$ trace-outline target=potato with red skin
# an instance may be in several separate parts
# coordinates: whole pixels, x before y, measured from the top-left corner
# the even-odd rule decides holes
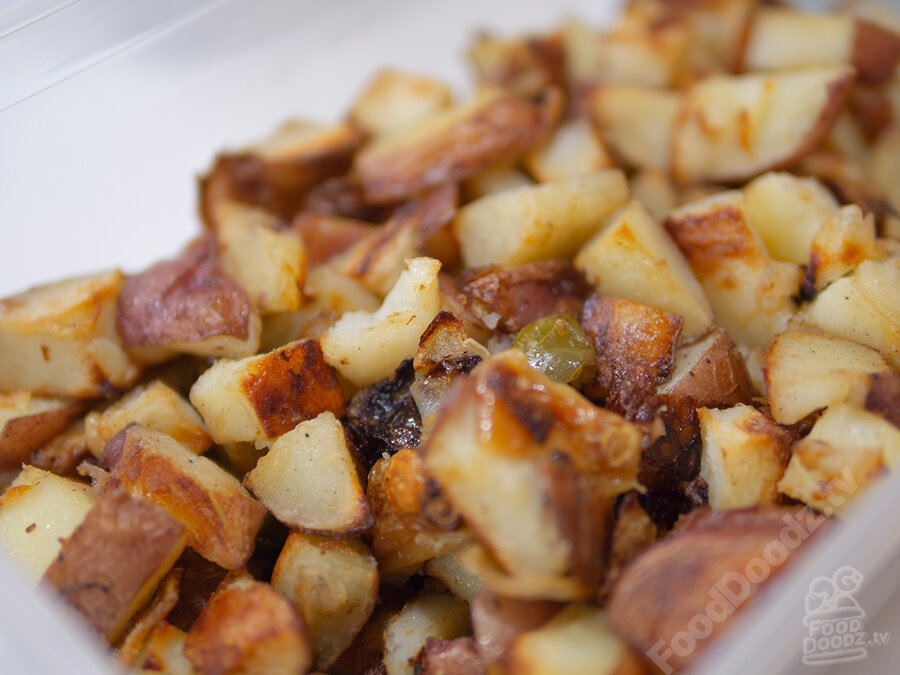
[[[372,232],[372,224],[360,220],[312,211],[302,211],[293,219],[292,226],[302,239],[308,264],[312,266],[324,263],[347,250]]]
[[[14,392],[0,393],[0,470],[17,469],[32,453],[65,429],[84,409],[84,402],[61,399],[50,399],[32,396],[29,392],[20,391]]]

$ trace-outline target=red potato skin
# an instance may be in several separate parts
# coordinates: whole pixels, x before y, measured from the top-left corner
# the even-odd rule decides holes
[[[16,470],[31,454],[64,430],[86,408],[83,402],[73,402],[60,408],[42,413],[27,415],[11,419],[0,429],[0,470]]]
[[[856,69],[859,78],[863,81],[873,84],[882,84],[890,79],[900,59],[900,35],[867,21],[857,20],[851,63]]]

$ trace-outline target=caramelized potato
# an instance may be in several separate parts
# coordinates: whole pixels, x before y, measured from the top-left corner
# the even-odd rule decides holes
[[[66,428],[69,424],[83,409],[83,404],[77,401],[39,397],[25,391],[14,391],[6,393],[0,392],[0,469],[16,469],[27,459],[29,455]]]

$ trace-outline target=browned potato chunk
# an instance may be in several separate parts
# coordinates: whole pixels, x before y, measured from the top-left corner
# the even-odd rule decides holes
[[[233,280],[221,271],[215,259],[215,246],[210,237],[195,242],[174,260],[158,263],[145,271],[126,280],[119,298],[116,320],[124,345],[131,348],[142,347],[163,348],[171,352],[183,352],[206,356],[243,356],[255,352],[258,346],[260,325],[258,316],[252,311],[247,293]]]
[[[314,266],[324,263],[347,249],[371,232],[372,225],[363,221],[310,211],[303,211],[293,220],[292,227],[300,235],[306,255],[308,266]]]
[[[836,66],[768,74],[751,74],[739,76],[715,76],[702,80],[687,91],[673,131],[671,163],[674,175],[682,182],[742,180],[771,169],[789,165],[813,149],[827,134],[840,111],[853,78],[852,69]]]
[[[278,438],[245,479],[245,484],[270,511],[283,523],[310,533],[344,536],[369,528],[372,524],[372,516],[357,474],[355,465],[346,444],[342,424],[329,412],[325,412],[313,419],[301,423]]]
[[[307,625],[316,669],[327,670],[354,639],[373,611],[378,596],[379,578],[376,562],[363,542],[357,539],[338,541],[292,532],[289,536],[276,564],[272,577],[272,586],[291,601]]]
[[[776,337],[766,354],[765,369],[766,392],[774,420],[784,424],[793,424],[817,410],[841,403],[863,407],[875,386],[885,386],[884,379],[891,379],[900,385],[900,379],[886,358],[874,349],[849,340],[800,331],[789,331]]]
[[[91,453],[99,457],[107,443],[114,435],[134,421],[150,429],[164,433],[181,443],[197,454],[203,454],[213,443],[198,412],[175,391],[157,379],[148,384],[134,389],[121,399],[101,412],[92,412],[85,419],[86,440]]]
[[[505,266],[555,258],[570,257],[599,227],[603,219],[625,203],[628,197],[627,181],[621,171],[612,169],[535,186],[507,190],[481,197],[460,209],[454,224],[454,232],[459,240],[464,266],[473,267],[491,264]]]
[[[59,554],[44,575],[44,580],[58,588],[61,595],[84,615],[91,625],[111,642],[115,642],[133,616],[150,598],[160,580],[170,569],[184,548],[186,541],[185,528],[157,505],[129,495],[123,488],[103,491],[95,505],[71,536],[65,541]]]
[[[95,503],[96,497],[90,487],[78,481],[60,477],[32,466],[25,466],[0,499],[0,540],[7,556],[29,577],[37,581],[58,555],[62,541],[69,536],[84,519]]]
[[[306,673],[312,665],[312,654],[306,626],[289,602],[269,585],[245,576],[224,584],[212,596],[187,636],[184,652],[199,674],[210,675],[221,673],[251,675],[259,672],[268,675],[294,675]]]
[[[728,409],[699,408],[698,414],[703,445],[702,449],[700,475],[707,481],[709,505],[714,509],[744,508],[758,504],[775,503],[778,495],[776,484],[783,474],[791,438],[787,432],[757,410],[743,403]]]
[[[34,288],[19,294],[0,300],[0,391],[25,390],[49,396],[90,398],[105,394],[111,389],[129,386],[137,377],[138,369],[123,351],[115,325],[116,302],[122,287],[123,276],[119,270],[96,275],[66,280]]]
[[[490,85],[501,86],[524,95],[536,94],[550,85],[559,85],[564,83],[564,54],[561,36],[557,34],[519,38],[503,38],[483,33],[478,35],[474,43],[469,50],[469,57],[476,68],[480,82]]]
[[[440,81],[427,77],[390,69],[386,69],[378,73],[352,105],[350,111],[350,118],[357,126],[376,136],[398,132],[434,115],[450,106],[452,97],[449,87]]]
[[[387,135],[367,145],[357,156],[354,165],[368,200],[378,203],[403,199],[422,189],[473,175],[492,164],[515,157],[542,141],[549,134],[558,115],[561,101],[558,90],[549,90],[535,103],[503,90],[487,90],[471,101],[430,116],[399,133]]]
[[[857,205],[848,205],[837,210],[820,226],[813,239],[803,289],[808,296],[822,290],[829,284],[841,278],[867,259],[879,257],[876,248],[874,219],[871,213],[864,215]]]
[[[15,391],[6,393],[0,392],[0,468],[5,470],[18,468],[32,453],[52,438],[63,431],[69,424],[83,409],[83,403],[69,400],[39,397],[25,391]]]
[[[303,340],[288,344],[269,353],[236,361],[220,360],[201,376],[191,389],[190,399],[205,421],[214,440],[219,443],[245,441],[272,440],[291,430],[299,423],[328,410],[342,416],[344,409],[344,396],[335,372],[326,362],[317,340]]]
[[[236,479],[209,459],[197,456],[184,446],[165,435],[133,424],[118,433],[107,445],[100,459],[102,465],[130,491],[162,507],[188,530],[190,546],[205,558],[227,569],[238,569],[245,564],[253,550],[255,538],[265,514],[265,507],[253,499]]]

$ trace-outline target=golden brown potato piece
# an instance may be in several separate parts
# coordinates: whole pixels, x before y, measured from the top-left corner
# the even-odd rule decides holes
[[[163,509],[149,502],[129,495],[125,489],[105,489],[85,519],[64,543],[59,554],[44,575],[44,580],[58,589],[63,598],[81,612],[91,625],[111,642],[115,642],[133,616],[149,600],[163,576],[167,574],[184,548],[187,539],[185,529]]]
[[[302,619],[287,600],[269,585],[244,576],[223,584],[210,599],[197,621],[187,635],[183,652],[201,675],[266,673],[268,675],[296,675],[308,672],[312,664],[312,654],[307,629]]]
[[[84,408],[84,404],[78,401],[39,397],[25,391],[15,391],[6,393],[0,392],[0,469],[6,470],[19,468],[29,455],[66,428],[70,423]]]
[[[382,203],[405,198],[425,188],[454,180],[464,179],[499,161],[516,157],[543,140],[550,132],[562,107],[559,90],[549,89],[532,101],[501,90],[487,90],[471,101],[433,115],[399,133],[386,136],[367,145],[356,157],[354,168],[362,184],[367,200]]]
[[[771,508],[724,511],[696,510],[684,518],[669,536],[645,549],[624,571],[615,585],[606,608],[611,626],[617,635],[660,667],[685,668],[706,648],[730,617],[739,612],[756,596],[762,586],[781,573],[794,554],[824,523],[825,519],[805,512]],[[681,639],[693,622],[697,622],[697,629]],[[673,650],[673,640],[679,640],[677,652]],[[695,634],[707,634],[706,638],[696,638]],[[686,639],[693,649],[685,649]]]
[[[289,536],[275,566],[271,585],[291,602],[304,619],[308,629],[315,667],[326,671],[350,644],[371,615],[378,597],[379,577],[376,561],[362,541],[357,539],[338,541],[292,532]]]
[[[875,235],[875,224],[872,214],[864,215],[857,205],[849,205],[836,210],[818,229],[812,241],[809,262],[804,279],[803,290],[807,297],[811,297],[831,283],[841,278],[867,259],[877,258]]]
[[[519,38],[502,38],[482,33],[475,40],[468,54],[477,71],[480,82],[505,88],[523,95],[534,95],[551,85],[564,85],[564,53],[561,35],[557,34]]]
[[[778,496],[776,484],[783,475],[791,440],[791,434],[763,414],[745,403],[726,409],[699,408],[698,414],[703,445],[700,475],[707,483],[709,506],[714,509],[732,509],[776,503]]]
[[[288,220],[298,211],[310,190],[325,179],[343,174],[349,167],[353,157],[363,138],[361,132],[352,125],[343,123],[325,125],[296,120],[285,123],[270,136],[238,153],[220,155],[208,174],[200,180],[200,211],[206,225],[214,230],[218,223],[218,208],[223,202],[234,200],[259,206]]]
[[[449,107],[452,99],[452,92],[446,84],[432,78],[391,69],[385,69],[377,74],[351,106],[349,116],[357,126],[375,136],[385,135],[401,131]]]
[[[849,67],[836,66],[821,68],[726,77],[717,75],[703,80],[687,90],[673,131],[671,165],[675,177],[682,182],[742,180],[771,169],[789,165],[814,149],[827,134],[837,117],[853,79],[852,71]]]
[[[566,260],[554,259],[533,262],[510,268],[491,267],[469,271],[465,275],[466,282],[463,291],[468,297],[471,309],[485,323],[506,332],[516,333],[534,320],[549,315],[578,314],[585,300],[590,292],[590,288],[583,276]]]
[[[344,411],[344,396],[335,372],[325,361],[322,350],[317,340],[302,340],[285,345],[269,353],[236,361],[223,360],[216,363],[201,376],[191,389],[190,399],[205,421],[214,440],[219,443],[275,439],[294,428],[298,423],[315,417],[322,412],[329,411],[341,416]]]
[[[131,492],[159,505],[188,530],[190,546],[205,558],[227,569],[237,569],[245,564],[253,550],[255,538],[265,514],[265,507],[250,496],[238,481],[209,459],[198,456],[166,435],[133,424],[118,433],[107,445],[99,462]]]
[[[657,388],[657,392],[671,398],[691,398],[697,407],[721,407],[750,402],[755,392],[743,358],[734,343],[722,329],[716,328],[697,342],[675,349],[674,364],[670,378]]]
[[[585,590],[600,579],[599,541],[604,538],[609,499],[634,485],[642,440],[642,431],[614,413],[595,407],[567,385],[558,384],[531,368],[521,352],[513,349],[485,360],[451,390],[422,451],[427,472],[440,483],[443,494],[499,562],[501,572],[515,578],[552,578]]]
[[[155,264],[145,271],[126,280],[119,298],[116,320],[125,347],[163,347],[174,352],[183,352],[206,356],[242,356],[255,352],[259,339],[259,319],[251,308],[248,295],[236,282],[222,272],[216,261],[214,240],[208,237],[193,242],[178,258]]]
[[[310,266],[319,265],[340,254],[371,233],[372,225],[363,221],[310,211],[302,211],[293,221],[292,226],[302,239],[307,261]]]
[[[95,503],[96,496],[89,486],[81,482],[61,477],[32,466],[25,466],[0,498],[0,540],[9,556],[27,576],[36,582],[51,564],[59,552],[61,544],[84,519]]]
[[[630,418],[648,416],[642,410],[648,398],[655,394],[656,386],[668,377],[674,366],[674,352],[683,321],[680,317],[649,306],[623,299],[613,299],[593,294],[585,304],[580,322],[592,344],[597,360],[598,372],[597,385],[599,394],[606,399],[606,407]]]
[[[86,440],[92,454],[99,457],[109,440],[118,432],[133,422],[168,435],[197,454],[203,454],[213,443],[198,412],[175,391],[158,379],[150,383],[134,389],[121,399],[101,412],[92,412],[85,419]]]
[[[324,412],[315,418],[301,423],[275,440],[267,454],[260,458],[255,467],[246,477],[244,483],[273,515],[286,525],[309,533],[333,536],[347,536],[369,528],[373,523],[372,515],[360,484],[355,465],[346,444],[342,425],[331,412]]]
[[[470,602],[470,613],[473,632],[485,661],[489,665],[505,662],[510,644],[520,634],[537,628],[542,625],[562,608],[562,603],[547,601],[534,601],[505,597],[489,591],[482,591]]]
[[[140,372],[123,350],[115,325],[116,301],[123,287],[123,275],[118,270],[95,275],[65,280],[33,288],[22,293],[0,300],[0,391],[27,390],[39,395],[86,398],[97,397],[132,384]]]

